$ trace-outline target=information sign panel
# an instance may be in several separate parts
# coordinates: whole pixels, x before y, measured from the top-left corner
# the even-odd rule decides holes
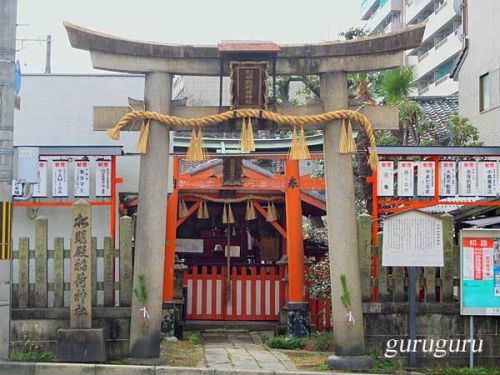
[[[442,219],[420,211],[412,210],[393,215],[384,219],[383,238],[382,266],[389,266],[426,267],[430,266],[442,267],[444,263],[443,258],[443,240]]]
[[[500,315],[500,229],[462,229],[460,232],[460,248],[461,260],[460,264],[461,296],[460,301],[462,315]]]

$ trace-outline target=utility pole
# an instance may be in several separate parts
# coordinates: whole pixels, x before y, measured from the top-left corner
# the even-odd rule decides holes
[[[15,74],[16,23],[17,15],[17,0],[0,0],[0,132],[0,204],[3,209],[0,213],[0,230],[2,230],[3,238],[0,248],[0,360],[8,359],[9,355],[10,327],[11,311],[10,307],[11,299],[11,251],[10,247],[11,241],[10,232],[12,210],[11,203],[12,180],[13,176],[12,168],[13,162],[13,132],[15,96],[14,90]]]

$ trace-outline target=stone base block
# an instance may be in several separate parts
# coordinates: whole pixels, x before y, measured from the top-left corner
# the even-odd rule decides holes
[[[106,353],[103,329],[58,329],[57,334],[56,359],[57,361],[66,362],[93,362],[101,363],[106,361]]]
[[[303,337],[309,335],[310,331],[309,306],[308,302],[288,302],[287,307],[288,335],[295,337]]]
[[[373,357],[365,355],[363,356],[339,356],[333,355],[328,357],[327,364],[331,369],[336,370],[343,370],[352,371],[365,370],[369,370],[373,368],[375,364],[375,360]]]

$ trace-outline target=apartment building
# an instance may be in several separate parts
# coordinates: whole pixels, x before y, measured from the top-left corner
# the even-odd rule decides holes
[[[487,146],[498,146],[500,142],[500,133],[498,129],[500,121],[500,0],[488,0],[474,1],[470,0],[465,2],[464,13],[464,24],[465,44],[457,60],[452,76],[457,79],[460,87],[459,93],[460,115],[468,118],[480,130],[480,138]]]
[[[365,27],[373,34],[393,32],[410,25],[425,23],[426,28],[422,43],[419,47],[407,52],[408,63],[416,65],[418,76],[418,96],[448,96],[458,93],[458,83],[451,79],[450,74],[455,59],[462,48],[463,36],[461,25],[461,0],[361,0],[361,19],[367,22]]]

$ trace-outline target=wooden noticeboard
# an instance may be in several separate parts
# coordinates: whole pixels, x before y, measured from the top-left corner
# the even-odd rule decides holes
[[[443,234],[442,219],[420,211],[412,210],[390,216],[384,220],[383,239],[382,266],[411,267],[442,267],[444,264],[443,251]]]

